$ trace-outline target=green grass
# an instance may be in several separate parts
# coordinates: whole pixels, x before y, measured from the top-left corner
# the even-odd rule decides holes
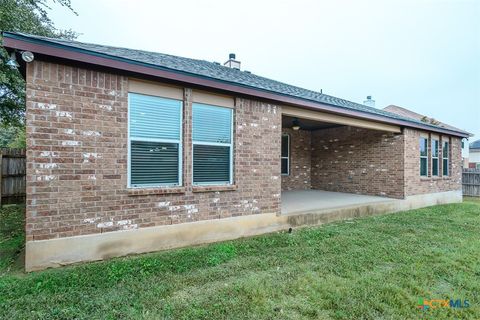
[[[25,240],[24,229],[24,206],[8,205],[10,206],[4,206],[0,208],[0,276],[7,273],[21,270],[21,264],[19,261],[24,245]]]
[[[480,319],[480,201],[469,200],[461,204],[444,205],[406,212],[333,223],[319,227],[294,230],[291,234],[284,232],[215,244],[118,259],[26,274],[8,272],[0,276],[0,319],[132,319],[136,318],[151,319],[297,319],[304,318],[327,319],[449,319],[453,318]],[[463,309],[443,308],[426,311],[417,309],[418,299],[468,299],[471,307]]]

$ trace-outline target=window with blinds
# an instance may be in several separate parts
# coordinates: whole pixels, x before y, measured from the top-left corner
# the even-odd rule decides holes
[[[443,161],[442,166],[443,176],[448,176],[449,174],[449,156],[450,152],[449,150],[450,148],[448,139],[447,141],[443,140],[442,155],[443,155],[442,160]]]
[[[287,133],[282,135],[281,148],[281,174],[284,175],[289,175],[290,161],[289,162],[290,150],[290,137]]]
[[[194,103],[192,107],[192,119],[193,167],[193,184],[232,184],[233,167],[232,128],[233,111],[229,108]]]
[[[436,139],[432,139],[431,142],[432,171],[432,176],[439,176],[439,141]]]
[[[181,172],[182,146],[181,142],[182,128],[182,101],[133,93],[129,93],[129,170],[128,187],[148,187],[181,185]]]
[[[428,139],[424,137],[420,137],[419,140],[420,161],[420,175],[426,177],[428,176]]]

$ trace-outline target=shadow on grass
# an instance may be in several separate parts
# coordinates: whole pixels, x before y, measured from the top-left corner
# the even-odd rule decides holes
[[[0,208],[0,275],[13,272],[20,272],[24,270],[24,262],[23,255],[24,257],[25,234],[24,230],[25,220],[25,207],[21,205],[6,205]]]

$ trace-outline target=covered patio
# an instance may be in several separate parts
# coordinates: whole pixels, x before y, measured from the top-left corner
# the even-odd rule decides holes
[[[404,198],[403,181],[403,164],[401,163],[403,146],[398,127],[351,118],[341,117],[319,112],[285,108],[282,112],[282,162],[281,171],[282,177],[281,214],[292,217],[302,215],[314,215],[321,214],[325,217],[330,216],[339,219],[379,210],[379,208],[392,205],[396,200]]]

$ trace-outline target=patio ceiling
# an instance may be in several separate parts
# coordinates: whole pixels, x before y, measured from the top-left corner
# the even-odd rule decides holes
[[[324,129],[343,126],[342,125],[333,123],[317,121],[315,120],[298,118],[299,124],[301,129],[303,130],[307,130],[311,131]],[[282,118],[282,127],[285,128],[292,128],[295,117],[287,116],[284,115]]]
[[[401,133],[401,129],[399,126],[373,121],[355,118],[353,117],[347,117],[325,112],[307,110],[299,108],[287,106],[282,106],[282,116],[285,117],[297,118],[301,121],[309,120],[321,126],[321,123],[331,125],[344,125],[389,132]]]

